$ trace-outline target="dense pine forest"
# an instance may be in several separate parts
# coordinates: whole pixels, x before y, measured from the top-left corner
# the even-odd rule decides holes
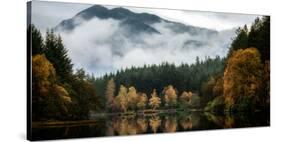
[[[206,57],[203,59],[196,58],[195,63],[191,64],[182,63],[179,67],[174,64],[166,62],[158,65],[145,65],[142,67],[132,67],[120,70],[113,73],[109,73],[97,78],[93,75],[86,74],[83,68],[74,70],[72,62],[64,45],[61,37],[52,30],[48,30],[44,39],[41,33],[33,24],[29,26],[27,32],[27,37],[31,38],[32,52],[32,121],[51,120],[80,120],[89,119],[89,113],[99,114],[100,113],[133,113],[145,111],[149,111],[153,112],[161,110],[196,111],[205,111],[217,113],[227,113],[246,112],[265,111],[269,112],[270,96],[270,18],[266,16],[256,19],[250,27],[245,26],[237,29],[227,56],[223,58],[218,56],[214,58]]]

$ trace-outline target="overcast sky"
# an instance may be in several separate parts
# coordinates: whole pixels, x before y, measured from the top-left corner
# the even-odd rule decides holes
[[[135,12],[146,12],[156,14],[161,17],[166,19],[196,26],[219,30],[223,30],[232,28],[240,26],[246,24],[251,24],[253,20],[257,17],[257,15],[241,14],[232,14],[212,12],[188,11],[179,10],[159,9],[127,7],[125,8],[129,9]],[[59,24],[62,20],[67,19],[72,17],[79,12],[93,5],[85,4],[62,3],[56,2],[33,1],[32,14],[33,19],[32,20],[35,25],[42,30],[46,31],[46,28],[51,28]],[[105,6],[108,8],[113,8],[117,6]]]
[[[61,32],[64,44],[68,50],[68,53],[74,64],[74,68],[83,68],[89,73],[94,73],[95,76],[101,76],[107,73],[116,71],[122,68],[134,66],[142,66],[145,64],[159,64],[166,61],[178,65],[182,63],[193,63],[196,57],[203,59],[207,56],[213,57],[218,56],[225,56],[227,52],[226,47],[231,42],[231,38],[234,33],[233,29],[245,24],[250,25],[257,15],[233,14],[206,12],[185,11],[179,10],[155,9],[124,7],[130,10],[138,13],[145,12],[157,15],[167,20],[179,22],[189,25],[211,29],[219,31],[220,34],[215,37],[206,37],[206,35],[200,35],[196,36],[185,33],[183,34],[175,33],[167,29],[167,23],[161,22],[150,26],[160,31],[161,35],[151,35],[149,34],[138,36],[137,39],[142,40],[142,45],[136,42],[123,34],[127,31],[120,25],[120,21],[112,19],[102,19],[94,18],[77,27],[73,32],[69,33]],[[47,28],[54,28],[63,20],[71,18],[81,11],[91,6],[93,6],[85,4],[62,3],[33,1],[32,10],[32,23],[44,34]],[[206,44],[200,47],[191,45],[185,48],[185,42],[193,40]],[[115,6],[105,6],[110,9]],[[115,52],[122,52],[121,56]],[[94,29],[91,27],[99,27]]]

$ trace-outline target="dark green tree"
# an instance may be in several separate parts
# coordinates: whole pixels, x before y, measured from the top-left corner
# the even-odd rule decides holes
[[[262,60],[264,62],[265,60],[269,60],[270,56],[270,21],[270,17],[268,16],[264,16],[262,19],[258,18],[257,17],[251,27],[251,31],[249,33],[249,43],[248,47],[255,47],[260,51]]]
[[[230,50],[228,56],[229,57],[232,53],[234,51],[239,49],[243,49],[248,48],[248,30],[247,25],[243,25],[245,26],[242,28],[239,27],[236,31],[236,36],[233,40],[231,44]]]
[[[74,117],[73,119],[88,119],[89,112],[91,111],[95,111],[99,110],[100,103],[96,95],[96,91],[95,88],[87,76],[88,76],[83,69],[78,69],[74,75],[73,76],[72,82],[68,84],[71,84],[71,88],[69,89],[73,90],[68,92],[71,92],[71,96],[73,97],[75,101],[74,101],[71,109],[71,113],[72,113]]]
[[[49,60],[51,61],[56,69],[57,74],[60,82],[64,83],[65,82],[69,82],[71,81],[72,69],[73,64],[71,63],[71,59],[68,57],[67,52],[68,52],[66,48],[64,46],[61,39],[60,35],[55,35],[53,30],[49,31],[49,29],[46,34],[45,47],[45,54],[48,59]]]
[[[44,45],[43,39],[40,31],[32,24],[28,27],[27,34],[28,40],[32,40],[31,41],[27,41],[30,43],[31,43],[30,49],[31,47],[32,49],[32,55],[41,54],[43,53]]]

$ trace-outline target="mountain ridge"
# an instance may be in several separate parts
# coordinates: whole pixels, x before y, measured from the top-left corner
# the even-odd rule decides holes
[[[213,35],[219,33],[216,30],[199,27],[188,25],[178,22],[176,22],[164,19],[156,15],[148,13],[142,12],[144,13],[136,13],[128,9],[121,7],[110,9],[100,5],[94,5],[90,7],[81,11],[71,18],[69,19],[64,20],[57,25],[54,29],[57,30],[65,31],[70,32],[80,25],[87,21],[91,20],[92,18],[107,19],[111,18],[117,20],[121,21],[121,23],[126,25],[129,30],[133,33],[140,33],[144,32],[152,34],[160,34],[161,32],[151,26],[153,24],[163,22],[169,23],[172,26],[168,27],[176,33],[182,33],[187,32],[191,34],[195,34],[195,35],[200,33],[203,32],[207,34]],[[83,22],[82,23],[78,20],[83,20]]]

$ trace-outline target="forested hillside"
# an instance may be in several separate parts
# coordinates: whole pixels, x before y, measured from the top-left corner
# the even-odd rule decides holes
[[[150,99],[151,94],[154,89],[159,93],[159,97],[164,101],[164,89],[170,85],[172,85],[178,96],[185,91],[191,91],[199,95],[199,94],[203,96],[201,92],[201,88],[204,82],[206,82],[210,77],[222,74],[224,66],[224,60],[219,57],[213,59],[206,57],[204,61],[200,61],[198,57],[196,60],[196,63],[190,65],[186,64],[182,64],[179,66],[175,66],[174,64],[164,63],[160,65],[146,65],[143,67],[134,67],[118,71],[116,74],[107,74],[101,78],[93,80],[94,85],[97,89],[97,94],[101,102],[105,102],[106,98],[105,94],[107,82],[111,79],[115,82],[115,86],[116,90],[113,94],[114,96],[118,96],[118,90],[120,87],[122,85],[128,88],[131,87],[135,87],[138,92],[145,93]],[[160,106],[164,106],[163,102]]]

